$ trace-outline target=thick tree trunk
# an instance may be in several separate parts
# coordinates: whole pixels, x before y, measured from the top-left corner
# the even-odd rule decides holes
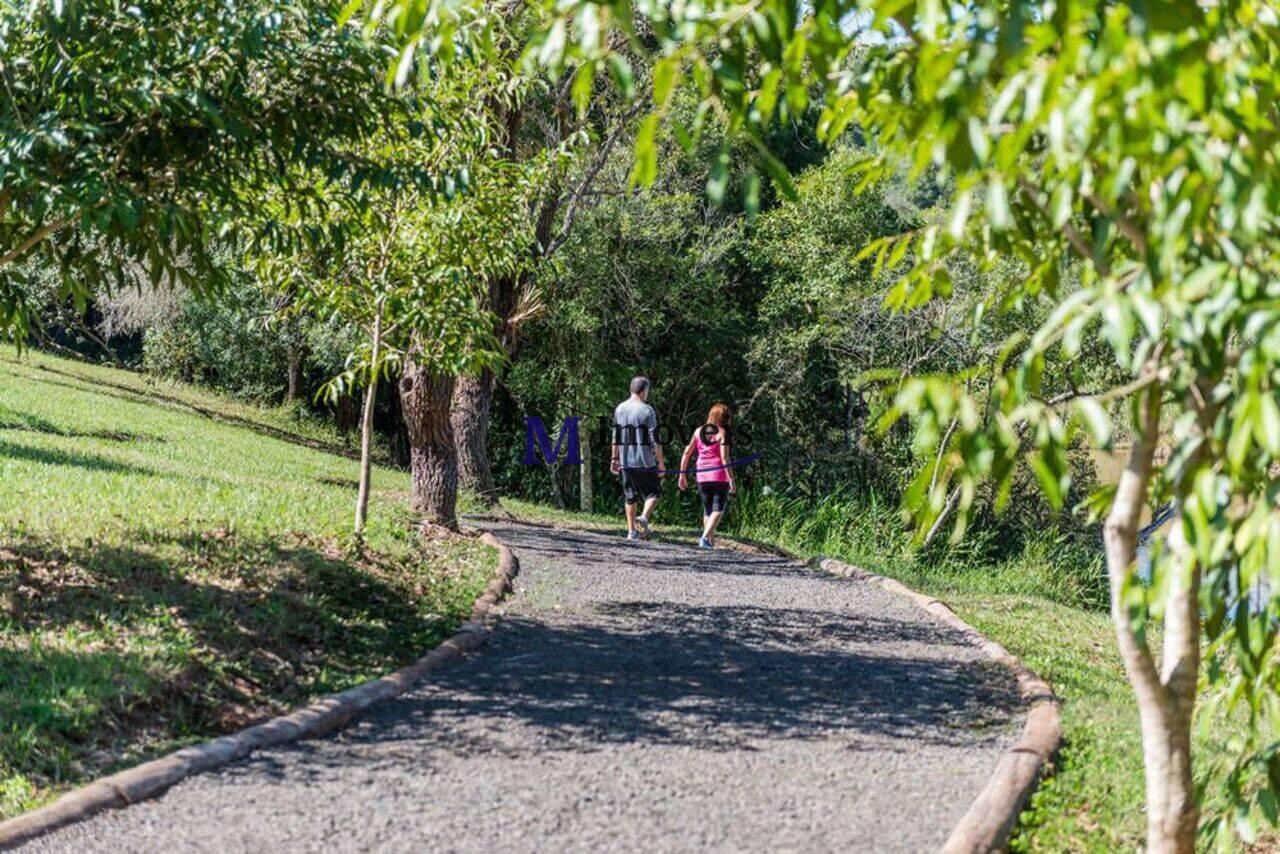
[[[490,370],[486,369],[477,375],[464,375],[457,378],[450,417],[457,449],[460,486],[474,493],[483,505],[493,506],[498,501],[487,451],[488,429],[496,375]]]
[[[412,491],[411,506],[427,523],[457,530],[456,501],[458,476],[457,457],[450,417],[450,408],[456,377],[436,373],[413,362],[412,353],[406,358],[399,386],[399,394],[410,447],[410,462]]]
[[[1179,522],[1169,540],[1175,558],[1165,603],[1165,646],[1160,670],[1146,642],[1138,636],[1125,594],[1135,567],[1137,535],[1147,496],[1159,426],[1160,384],[1152,383],[1139,405],[1138,428],[1126,467],[1118,481],[1116,495],[1104,529],[1107,562],[1111,585],[1112,615],[1122,659],[1137,700],[1143,741],[1147,818],[1147,850],[1155,854],[1193,852],[1198,819],[1192,776],[1190,732],[1199,662],[1198,570],[1185,560],[1185,544]]]

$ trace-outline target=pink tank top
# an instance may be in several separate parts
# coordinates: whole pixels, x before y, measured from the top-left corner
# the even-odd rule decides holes
[[[711,438],[711,442],[704,442],[701,428],[695,437],[697,482],[729,482],[729,475],[721,459],[721,447],[718,435]]]

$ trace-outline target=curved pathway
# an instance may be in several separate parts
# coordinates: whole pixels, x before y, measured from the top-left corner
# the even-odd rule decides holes
[[[781,558],[660,543],[628,543],[616,535],[505,524],[490,526],[521,558],[516,590],[484,651],[437,672],[411,693],[378,706],[334,736],[258,753],[241,763],[190,779],[153,801],[98,816],[32,843],[30,851],[654,850],[934,850],[942,843],[1015,738],[1020,717],[1012,676],[925,612],[873,584],[829,577]]]

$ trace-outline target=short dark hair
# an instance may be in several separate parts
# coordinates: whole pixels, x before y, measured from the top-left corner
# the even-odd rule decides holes
[[[643,394],[649,387],[649,379],[642,375],[638,375],[633,378],[630,383],[630,392],[635,395]]]

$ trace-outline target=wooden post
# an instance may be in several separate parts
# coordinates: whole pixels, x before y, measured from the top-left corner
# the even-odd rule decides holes
[[[585,513],[593,513],[593,490],[591,448],[590,439],[591,428],[588,416],[583,416],[579,422],[579,439],[581,459],[579,470],[580,500],[580,510]]]

